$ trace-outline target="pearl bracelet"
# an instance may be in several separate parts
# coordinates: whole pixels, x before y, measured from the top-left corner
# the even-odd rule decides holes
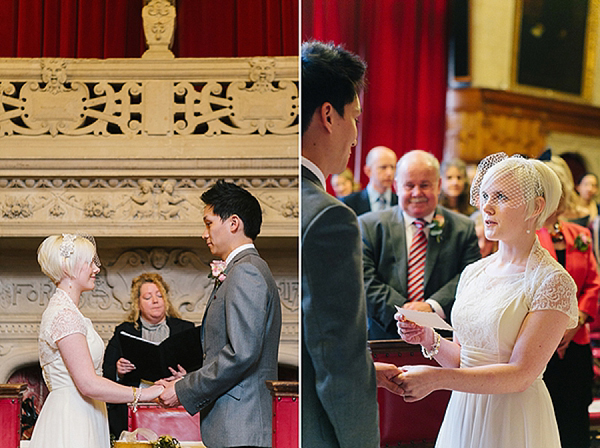
[[[421,346],[421,350],[424,357],[428,359],[431,359],[439,353],[439,349],[441,344],[441,337],[438,333],[434,331],[434,343],[430,351],[429,351],[423,346]]]

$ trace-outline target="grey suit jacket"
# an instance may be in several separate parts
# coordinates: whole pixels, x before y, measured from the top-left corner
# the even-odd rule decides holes
[[[367,189],[366,188],[358,192],[352,193],[340,199],[347,205],[353,210],[354,210],[357,216],[371,211],[371,206]],[[391,205],[394,206],[398,204],[398,199],[397,194],[392,191],[391,198]]]
[[[396,311],[394,305],[402,306],[407,300],[407,265],[408,261],[404,220],[400,206],[395,206],[388,210],[363,214],[359,219],[363,243],[364,276],[367,302],[369,327],[369,339],[395,339],[399,338],[393,317]],[[442,307],[449,321],[459,277],[465,266],[481,258],[473,222],[468,218],[438,206],[435,213],[444,217],[443,231],[439,243],[434,236],[429,235],[425,266],[425,299],[435,299]]]
[[[366,312],[362,274],[360,236],[355,214],[341,202],[325,192],[314,174],[302,167],[302,300],[302,367],[301,388],[302,430],[301,439],[303,448],[318,448],[347,447],[375,448],[379,446],[378,413],[376,397],[376,381],[372,359],[367,349]]]
[[[204,352],[204,362],[202,368],[188,374],[174,385],[177,395],[184,408],[192,415],[201,410],[201,429],[203,441],[208,447],[245,446],[271,447],[272,443],[272,399],[264,381],[277,379],[278,350],[281,327],[281,311],[278,289],[268,266],[255,249],[247,249],[236,255],[225,270],[226,280],[211,294],[203,318],[201,338]]]

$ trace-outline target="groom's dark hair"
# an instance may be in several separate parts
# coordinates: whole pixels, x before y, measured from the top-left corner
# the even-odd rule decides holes
[[[342,46],[331,42],[327,43],[312,40],[303,43],[301,49],[301,106],[302,134],[308,129],[315,111],[326,102],[330,103],[340,116],[344,117],[344,109],[346,105],[352,103],[365,85],[366,62],[357,55],[348,51]]]
[[[233,215],[237,215],[242,221],[244,225],[244,235],[254,240],[260,232],[262,221],[262,211],[259,202],[253,195],[243,188],[229,182],[220,179],[208,190],[201,195],[201,199],[206,206],[212,207],[212,212],[224,221]]]

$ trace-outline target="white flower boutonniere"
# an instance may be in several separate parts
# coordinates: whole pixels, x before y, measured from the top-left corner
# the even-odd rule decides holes
[[[429,229],[429,234],[435,238],[438,243],[442,240],[442,235],[444,224],[445,224],[443,215],[435,215],[431,223],[427,224],[427,228]]]
[[[226,279],[226,275],[224,273],[226,266],[226,262],[222,260],[215,260],[210,263],[211,271],[208,276],[210,278],[215,280],[215,285],[218,287]]]

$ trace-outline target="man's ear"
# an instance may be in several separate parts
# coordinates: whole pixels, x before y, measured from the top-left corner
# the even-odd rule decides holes
[[[232,233],[236,233],[241,230],[242,232],[243,230],[243,222],[238,215],[235,214],[230,216],[230,220],[229,225],[231,234]]]
[[[328,133],[331,133],[333,128],[333,115],[335,111],[333,107],[330,102],[326,102],[321,105],[318,111],[320,121]]]

